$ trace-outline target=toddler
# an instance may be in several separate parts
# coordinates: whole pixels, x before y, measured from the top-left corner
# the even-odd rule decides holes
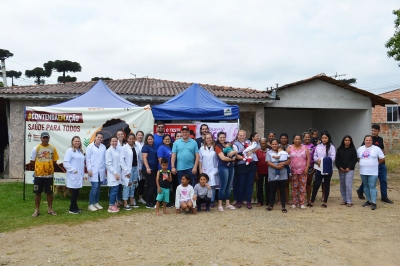
[[[270,156],[272,157],[272,161],[270,162],[276,163],[277,166],[279,163],[287,161],[289,157],[289,154],[284,150],[280,147],[279,146],[277,155]],[[279,179],[280,175],[280,169],[275,169],[275,175],[276,175],[274,179],[275,180]],[[289,165],[284,165],[285,169],[287,170],[289,175],[291,174]]]

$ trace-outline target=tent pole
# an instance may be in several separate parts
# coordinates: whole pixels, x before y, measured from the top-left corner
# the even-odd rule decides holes
[[[23,136],[24,140],[23,144],[24,143],[23,147],[24,151],[23,153],[24,155],[22,163],[23,163],[23,183],[24,181],[23,190],[23,199],[25,202],[26,196],[26,176],[25,171],[26,171],[25,167],[26,153],[26,107],[24,107],[24,114],[23,118],[24,122],[24,131]]]

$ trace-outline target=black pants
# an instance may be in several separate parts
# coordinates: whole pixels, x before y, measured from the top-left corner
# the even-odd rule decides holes
[[[312,193],[311,202],[315,203],[315,199],[322,182],[322,179],[324,179],[324,186],[325,190],[324,195],[324,202],[327,203],[330,191],[330,185],[332,174],[325,175],[321,175],[321,172],[317,170],[315,174],[315,179]]]
[[[264,205],[264,191],[265,189],[266,198],[265,196],[267,206],[269,202],[270,188],[270,186],[268,180],[268,174],[258,174],[259,180],[258,178],[257,184],[258,188],[257,195],[257,200],[259,204]]]
[[[78,210],[77,199],[79,195],[79,190],[81,189],[77,188],[71,188],[71,194],[70,205],[70,209],[68,210],[73,211],[74,211]]]
[[[282,204],[282,208],[285,208],[286,201],[286,197],[285,190],[287,180],[279,180],[275,181],[271,181],[269,182],[270,186],[270,193],[269,197],[270,201],[270,207],[272,207],[274,206],[275,198],[276,193],[278,188],[279,188],[281,204]]]
[[[138,183],[138,188],[139,189],[135,190],[135,194],[138,193],[138,195],[142,195],[143,196],[144,191],[145,187],[146,179],[141,179]]]
[[[155,205],[155,201],[157,190],[156,182],[157,170],[151,170],[151,174],[148,174],[147,171],[144,173],[146,180],[147,184],[146,199],[146,203],[148,204]]]
[[[172,203],[172,205],[175,201],[176,190],[179,185],[178,180],[178,178],[176,174],[171,174],[172,178],[170,194],[170,203]]]
[[[205,203],[207,208],[209,208],[211,202],[211,198],[210,198],[206,196],[206,197],[203,198],[197,197],[196,202],[197,208],[200,209],[201,209],[201,204]]]

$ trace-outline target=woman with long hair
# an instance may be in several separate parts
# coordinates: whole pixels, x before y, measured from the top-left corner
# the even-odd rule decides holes
[[[347,207],[352,207],[352,190],[355,164],[357,163],[357,153],[351,136],[347,135],[342,139],[340,146],[338,148],[336,153],[335,164],[338,170],[339,170],[340,188],[341,195],[343,200],[341,205],[347,205]]]
[[[157,188],[156,183],[156,177],[157,173],[158,165],[157,151],[154,145],[154,138],[152,134],[147,134],[144,141],[144,145],[142,149],[142,157],[143,161],[142,170],[147,182],[147,189],[146,198],[147,196],[146,204],[146,208],[155,208],[155,201]]]
[[[214,204],[216,189],[218,174],[218,162],[217,155],[215,151],[215,142],[211,133],[206,133],[204,136],[204,140],[203,144],[199,150],[199,157],[200,155],[199,164],[200,174],[207,174],[208,178],[208,184],[211,188],[212,192],[211,203],[211,207],[214,207]]]
[[[136,190],[138,195],[138,202],[143,203],[141,204],[146,204],[146,202],[143,198],[143,196],[146,180],[143,173],[142,172],[141,168],[138,168],[139,176],[139,178],[138,189]],[[140,130],[139,129],[136,133],[136,136],[135,145],[139,147],[140,153],[141,151],[141,150],[144,145],[144,132]],[[141,157],[140,160],[140,165],[143,165],[143,161]]]

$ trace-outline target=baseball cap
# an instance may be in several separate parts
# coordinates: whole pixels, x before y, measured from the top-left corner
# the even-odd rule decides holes
[[[183,126],[181,129],[181,131],[185,130],[189,131],[189,127],[187,126]]]
[[[46,137],[50,137],[49,133],[47,132],[42,132],[41,134],[41,138]]]

